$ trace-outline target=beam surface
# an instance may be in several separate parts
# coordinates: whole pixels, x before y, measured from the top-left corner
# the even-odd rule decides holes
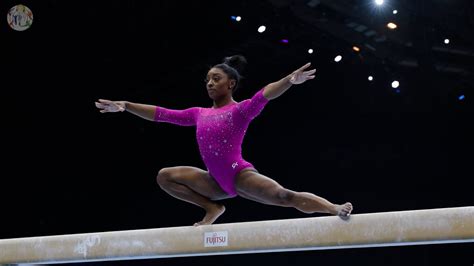
[[[352,215],[347,221],[333,216],[222,224],[151,229],[64,235],[32,237],[0,240],[0,263],[61,263],[159,258],[170,257],[272,252],[350,248],[454,243],[474,242],[474,207],[463,207],[372,213]]]

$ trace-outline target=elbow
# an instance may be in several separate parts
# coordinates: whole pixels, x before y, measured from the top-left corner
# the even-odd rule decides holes
[[[266,86],[263,91],[262,94],[267,100],[272,100],[278,97],[279,96],[275,94],[273,88],[272,90],[271,84],[270,84]]]

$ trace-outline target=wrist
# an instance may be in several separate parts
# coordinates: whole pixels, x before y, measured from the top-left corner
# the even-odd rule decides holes
[[[125,101],[123,101],[121,105],[122,107],[122,109],[120,111],[122,112],[127,111],[129,106],[129,102]]]
[[[291,84],[289,85],[293,85],[295,84],[294,81],[294,75],[293,73],[291,74],[286,77],[287,83]]]

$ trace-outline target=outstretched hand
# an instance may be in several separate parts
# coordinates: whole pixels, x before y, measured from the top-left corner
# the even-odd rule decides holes
[[[125,102],[121,101],[112,101],[103,99],[99,99],[98,102],[95,102],[95,106],[100,109],[102,109],[100,111],[101,113],[114,112],[121,112],[125,111]]]
[[[290,83],[295,84],[299,84],[303,83],[308,80],[316,78],[314,74],[316,71],[316,69],[309,70],[307,71],[303,71],[306,69],[312,64],[310,63],[308,63],[296,70],[292,73],[290,75]]]

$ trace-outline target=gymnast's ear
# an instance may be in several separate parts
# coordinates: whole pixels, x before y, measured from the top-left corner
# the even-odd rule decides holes
[[[236,81],[235,79],[230,79],[229,84],[229,88],[231,89],[235,89]]]

